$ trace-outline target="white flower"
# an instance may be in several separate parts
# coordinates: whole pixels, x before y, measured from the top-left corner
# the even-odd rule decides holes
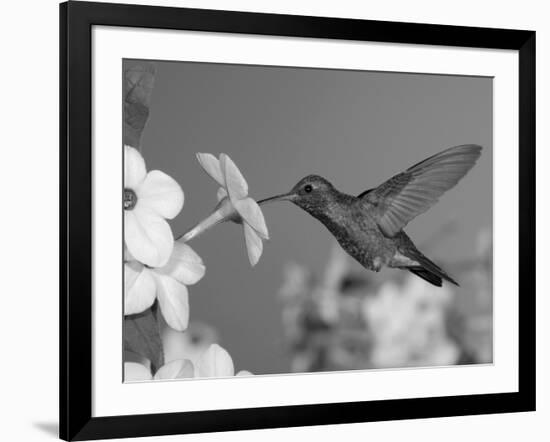
[[[161,171],[154,170],[147,173],[144,160],[140,153],[133,147],[125,146],[124,206],[125,220],[125,242],[129,251],[135,259],[149,266],[158,267],[166,264],[172,252],[174,241],[171,229],[166,220],[174,218],[182,208],[184,200],[183,191],[176,181]]]
[[[233,362],[231,357],[227,351],[217,344],[212,344],[208,348],[195,362],[185,359],[179,359],[168,362],[159,369],[153,376],[149,368],[142,364],[137,362],[124,362],[124,378],[125,382],[130,382],[154,380],[169,379],[216,377],[253,376],[251,372],[243,370],[235,374]]]
[[[205,267],[201,258],[191,247],[184,243],[176,243],[168,262],[164,266],[157,268],[149,268],[137,261],[131,260],[125,263],[125,315],[141,313],[152,305],[154,301],[158,299],[160,310],[168,325],[177,330],[181,331],[187,328],[189,317],[188,291],[186,286],[197,283],[204,275]]]
[[[363,314],[373,338],[371,357],[372,364],[378,368],[428,365],[444,365],[455,364],[459,357],[459,349],[447,334],[445,319],[447,308],[452,299],[453,291],[447,286],[439,288],[427,284],[419,278],[410,275],[401,286],[393,282],[388,282],[381,286],[377,296],[367,297],[363,303]]]
[[[234,368],[233,361],[228,352],[219,345],[214,342],[217,338],[217,334],[212,327],[202,324],[192,323],[188,330],[184,332],[178,332],[167,327],[162,334],[162,343],[166,362],[184,359],[191,361],[195,368],[195,377],[229,377],[234,375]],[[240,376],[252,375],[250,371],[241,370],[235,375]]]
[[[213,344],[219,340],[218,334],[212,327],[203,323],[199,323],[191,321],[187,329],[183,332],[177,331],[169,327],[165,327],[161,334],[164,358],[165,362],[181,359],[187,359],[191,361],[195,364],[202,354]]]
[[[253,267],[258,262],[263,250],[263,244],[262,239],[268,239],[269,235],[263,214],[258,204],[252,198],[248,197],[248,184],[238,168],[228,155],[221,153],[219,160],[210,153],[198,153],[197,158],[204,170],[221,186],[217,191],[218,205],[213,213],[182,237],[182,241],[187,241],[220,222],[230,220],[243,224],[246,245],[249,261]]]
[[[155,380],[180,379],[194,377],[194,366],[189,360],[175,360],[163,365],[153,376],[150,370],[143,364],[135,362],[124,362],[124,382],[133,382]]]
[[[197,361],[195,365],[195,377],[231,377],[235,375],[234,364],[232,359],[228,352],[218,344],[211,344],[209,347],[201,356]],[[248,376],[253,374],[251,372],[242,370],[236,374],[236,376]]]

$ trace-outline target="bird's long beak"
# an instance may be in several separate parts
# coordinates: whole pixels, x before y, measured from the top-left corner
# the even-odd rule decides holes
[[[287,193],[271,197],[257,201],[258,204],[261,205],[277,201],[290,201],[295,197],[294,193],[290,192],[288,193]]]

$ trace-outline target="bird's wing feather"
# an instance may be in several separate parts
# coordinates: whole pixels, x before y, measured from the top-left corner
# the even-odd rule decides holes
[[[462,145],[447,149],[416,164],[405,171],[396,175],[371,191],[364,192],[358,196],[364,202],[374,214],[380,228],[386,236],[392,237],[414,218],[427,210],[436,203],[441,195],[456,185],[461,178],[472,168],[481,154],[481,146],[475,145]]]

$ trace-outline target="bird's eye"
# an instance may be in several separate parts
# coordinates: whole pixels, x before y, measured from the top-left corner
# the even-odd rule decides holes
[[[304,191],[307,193],[311,193],[313,189],[312,185],[308,184],[309,185],[304,186]]]

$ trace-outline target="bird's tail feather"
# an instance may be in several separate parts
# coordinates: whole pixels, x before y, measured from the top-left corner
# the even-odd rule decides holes
[[[417,250],[416,250],[413,258],[420,265],[408,267],[409,271],[430,283],[441,288],[443,279],[459,287],[459,284],[454,280],[442,269]]]
[[[408,270],[426,281],[438,287],[442,287],[442,278],[437,275],[426,270],[422,267],[409,267]]]

